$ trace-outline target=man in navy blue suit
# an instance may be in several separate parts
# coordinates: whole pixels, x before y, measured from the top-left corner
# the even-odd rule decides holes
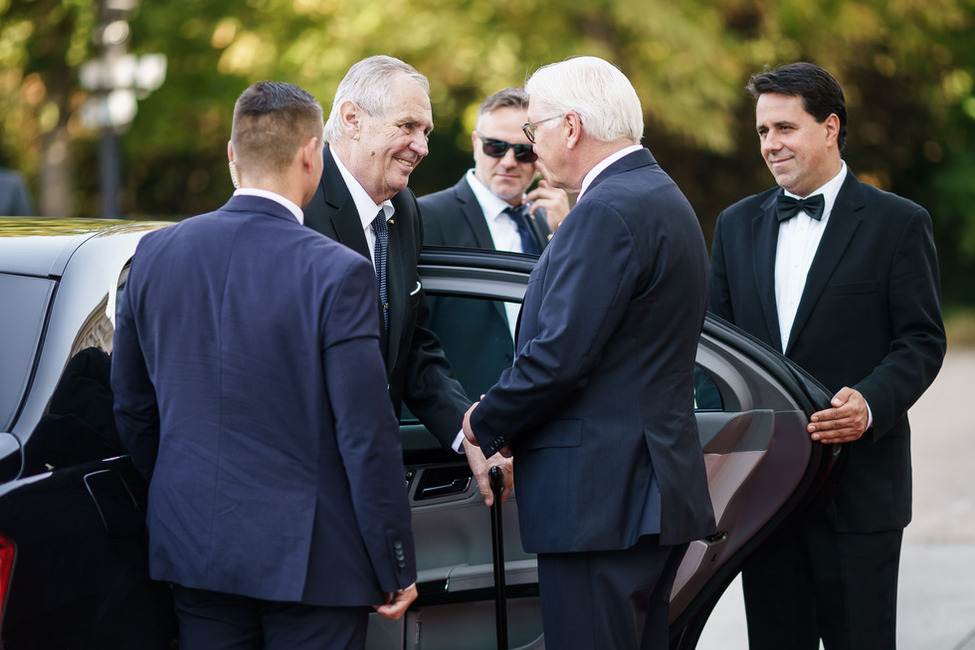
[[[397,619],[416,596],[414,553],[397,422],[388,398],[375,301],[375,276],[368,260],[302,225],[303,211],[322,174],[322,109],[310,94],[290,84],[262,81],[246,90],[236,103],[228,154],[237,191],[223,208],[144,236],[137,250],[121,302],[114,342],[112,382],[119,433],[139,470],[150,480],[148,510],[151,577],[172,582],[182,650],[233,648],[363,648],[369,610]]]
[[[500,451],[514,456],[522,543],[526,551],[537,553],[545,645],[561,650],[667,648],[669,595],[687,544],[712,532],[714,524],[701,445],[694,414],[694,360],[705,313],[707,253],[700,226],[685,196],[640,143],[643,130],[643,111],[632,85],[616,67],[596,57],[581,57],[540,68],[525,85],[530,97],[525,132],[555,185],[579,197],[539,260],[527,284],[514,364],[465,416],[465,434],[489,455]]]
[[[825,70],[809,63],[793,63],[752,77],[748,87],[756,98],[756,124],[762,155],[778,185],[730,206],[718,216],[713,245],[708,308],[793,359],[834,393],[830,407],[813,414],[807,429],[813,440],[826,444],[850,443],[851,453],[833,500],[821,511],[810,513],[792,530],[768,542],[745,567],[742,579],[751,649],[816,650],[821,638],[827,650],[895,648],[898,563],[903,532],[911,517],[910,429],[906,412],[937,376],[947,343],[941,317],[939,273],[930,214],[917,204],[859,181],[840,156],[847,134],[847,113],[842,86]]]

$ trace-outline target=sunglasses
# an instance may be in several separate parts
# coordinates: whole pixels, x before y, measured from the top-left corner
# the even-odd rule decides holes
[[[514,144],[498,139],[485,137],[478,132],[478,136],[482,144],[482,150],[485,155],[494,158],[503,158],[506,154],[509,148],[513,149],[515,159],[519,162],[524,163],[531,163],[537,161],[537,156],[531,144]]]

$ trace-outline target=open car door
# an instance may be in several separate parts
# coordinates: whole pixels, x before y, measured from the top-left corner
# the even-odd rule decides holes
[[[829,395],[817,382],[773,350],[709,315],[698,348],[696,379],[697,417],[718,531],[715,536],[691,544],[677,575],[671,601],[671,648],[693,648],[716,601],[739,571],[745,558],[796,515],[826,498],[842,456],[842,448],[812,442],[804,429],[810,414],[828,405]],[[403,441],[417,552],[419,597],[402,622],[371,617],[368,644],[370,650],[387,649],[459,650],[496,648],[490,517],[462,456],[446,452],[408,412],[402,418]],[[475,399],[488,389],[513,357],[512,322],[534,263],[533,257],[509,253],[428,249],[421,259],[420,274],[428,301],[432,326],[468,395]],[[516,492],[504,507],[509,647],[521,650],[544,648],[534,556],[523,552],[518,533]]]

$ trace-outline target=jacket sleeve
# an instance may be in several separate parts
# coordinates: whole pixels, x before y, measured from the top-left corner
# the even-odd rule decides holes
[[[371,266],[364,259],[357,262],[339,285],[333,306],[323,327],[323,360],[328,398],[333,410],[338,448],[348,480],[357,523],[382,591],[389,592],[404,589],[416,581],[415,557],[398,424],[388,397],[386,373],[378,343],[378,318],[370,289],[375,281]]]
[[[453,442],[460,431],[464,414],[471,403],[453,371],[438,338],[430,326],[431,316],[425,293],[421,287],[419,292],[416,316],[405,374],[404,401],[408,407],[437,439],[445,449],[451,449]],[[418,264],[424,233],[418,205],[415,226],[416,258],[414,262]]]
[[[114,414],[119,435],[135,466],[147,480],[151,479],[159,446],[160,418],[158,404],[140,343],[134,317],[133,294],[136,288],[137,279],[131,276],[136,271],[137,258],[128,281],[129,288],[122,296],[114,334],[110,381],[114,397]]]
[[[874,418],[873,437],[881,436],[902,417],[933,381],[941,367],[946,350],[946,337],[942,319],[939,272],[930,214],[918,206],[901,234],[890,272],[888,293],[891,334],[889,350],[877,367],[853,387],[861,392],[870,406]]]

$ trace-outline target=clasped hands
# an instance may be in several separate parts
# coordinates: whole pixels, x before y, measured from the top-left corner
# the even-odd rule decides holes
[[[480,402],[474,402],[463,417],[463,428],[464,438],[463,445],[468,462],[486,506],[491,506],[495,502],[490,482],[489,473],[492,466],[497,466],[501,468],[503,477],[502,486],[502,503],[508,500],[514,489],[513,478],[513,466],[510,449],[506,446],[499,451],[502,457],[488,461],[481,449],[470,425],[470,416]]]

